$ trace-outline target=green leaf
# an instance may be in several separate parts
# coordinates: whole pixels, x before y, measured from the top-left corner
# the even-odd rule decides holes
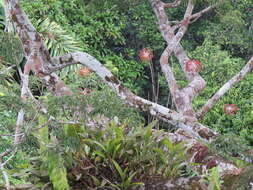
[[[169,150],[170,151],[174,151],[174,146],[172,142],[167,138],[166,137],[163,141],[163,143]]]
[[[94,154],[99,156],[103,158],[106,158],[106,155],[99,151],[95,151]]]
[[[114,160],[120,148],[122,147],[121,144],[118,144],[115,148],[113,152],[113,155],[112,157]]]
[[[144,137],[144,138],[147,143],[152,135],[152,129],[158,122],[158,120],[156,120],[152,121],[146,128],[146,131]]]
[[[124,180],[126,176],[126,175],[121,168],[118,163],[114,160],[112,160],[112,161],[114,165],[122,180],[123,182]]]
[[[50,140],[49,139],[49,135],[48,126],[44,126],[38,130],[38,133],[37,133],[40,140],[39,139],[40,147],[40,148],[42,152],[46,150],[47,148],[46,149],[46,144],[48,144]],[[41,126],[44,125],[47,121],[47,117],[42,115],[40,115],[38,119],[38,123],[40,127]]]
[[[63,163],[63,159],[57,154],[53,152],[50,153],[52,154],[48,154],[48,160],[47,158],[48,166],[48,170],[50,178],[50,179],[52,182],[53,186],[55,190],[69,190],[69,187],[67,177],[67,172],[65,167]]]
[[[97,188],[98,187],[101,185],[101,182],[99,181],[100,180],[95,177],[96,176],[90,175],[93,180],[93,181]]]
[[[99,146],[104,152],[107,152],[105,147],[100,143],[97,141],[89,139],[87,139],[87,141]]]

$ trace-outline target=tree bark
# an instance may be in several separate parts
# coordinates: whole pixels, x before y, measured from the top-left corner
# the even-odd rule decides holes
[[[44,83],[54,94],[58,96],[67,95],[71,95],[73,94],[69,88],[65,85],[55,73],[48,75],[43,74],[45,70],[53,64],[51,58],[47,49],[45,46],[41,37],[33,26],[29,20],[27,16],[21,8],[19,4],[19,0],[5,0],[4,3],[5,5],[6,15],[9,15],[13,22],[19,37],[22,43],[24,51],[27,61],[26,66],[25,64],[24,74],[29,74],[30,71],[33,71]]]
[[[52,59],[56,67],[52,67],[51,70],[46,71],[49,74],[56,71],[68,66],[76,64],[81,64],[88,67],[92,70],[106,83],[116,92],[119,97],[129,105],[133,107],[138,108],[139,110],[148,112],[152,115],[164,121],[182,129],[186,131],[186,132],[194,137],[201,137],[205,139],[210,139],[218,135],[217,133],[197,122],[196,118],[190,117],[169,109],[156,103],[149,101],[134,94],[124,87],[118,79],[105,67],[97,60],[89,54],[81,52],[67,54],[60,57],[56,57]],[[189,123],[191,124],[189,127]]]
[[[222,96],[236,84],[240,82],[250,71],[251,73],[251,71],[253,67],[253,55],[246,65],[242,68],[240,72],[233,77],[218,90],[206,103],[200,110],[197,114],[198,118],[202,118],[219,100]]]

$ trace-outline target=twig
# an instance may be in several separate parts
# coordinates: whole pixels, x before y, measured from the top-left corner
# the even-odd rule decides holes
[[[219,5],[223,3],[224,1],[225,0],[221,0],[215,4],[208,7],[192,15],[190,19],[192,20],[191,23],[195,22],[196,21],[204,14],[205,14],[211,10],[215,8]]]
[[[43,186],[41,190],[45,190],[51,183],[49,182],[44,185]]]
[[[4,162],[1,164],[0,163],[0,168],[3,167],[15,156],[17,149],[15,149],[13,154]]]
[[[149,62],[149,63],[151,75],[152,90],[152,101],[156,102],[157,104],[156,98],[157,100],[156,95],[156,91],[155,82],[154,69],[152,61]]]
[[[13,136],[17,135],[15,136],[24,135],[24,133],[20,133],[18,134],[0,134],[0,137],[11,136],[15,137]]]
[[[5,156],[9,154],[9,153],[13,151],[9,149],[4,152],[0,154],[0,159],[1,159]]]
[[[0,72],[0,75],[3,75],[7,73],[8,71],[9,73],[9,69],[10,70],[16,66],[17,65],[13,65],[5,69],[3,70],[5,71]]]

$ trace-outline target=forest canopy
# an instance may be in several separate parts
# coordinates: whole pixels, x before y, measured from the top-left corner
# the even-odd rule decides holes
[[[252,166],[253,124],[253,0],[121,0],[0,0],[0,128],[0,187],[8,189],[53,189],[57,190],[80,189],[170,189],[200,189],[204,190],[237,189],[251,189],[253,178]]]

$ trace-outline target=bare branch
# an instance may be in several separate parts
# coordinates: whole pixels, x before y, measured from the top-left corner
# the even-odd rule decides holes
[[[251,58],[248,62],[242,69],[241,71],[232,78],[219,89],[212,97],[212,98],[207,101],[207,102],[200,110],[197,114],[198,119],[199,118],[202,118],[208,110],[210,110],[218,101],[232,86],[239,82],[252,70],[253,66],[253,57],[251,57]]]
[[[191,14],[193,7],[192,8],[192,3],[189,1],[184,17],[184,22],[180,23],[180,28],[177,34],[177,38],[174,38],[174,28],[170,26],[170,22],[163,7],[163,5],[155,0],[149,0],[156,15],[157,16],[159,28],[162,35],[164,39],[167,43],[169,46],[173,46],[171,49],[175,54],[178,59],[183,70],[187,77],[189,81],[193,80],[194,76],[185,71],[185,67],[184,66],[185,64],[189,59],[183,49],[179,42],[182,38],[187,29],[189,22],[189,18]]]
[[[208,7],[190,16],[192,17],[189,19],[194,20],[194,22],[204,14],[208,12],[217,6],[218,5],[212,5]]]
[[[185,115],[195,117],[195,112],[191,105],[191,101],[205,86],[205,82],[203,78],[198,75],[198,73],[190,73],[185,70],[185,64],[189,59],[180,44],[180,41],[183,37],[187,30],[189,23],[190,19],[194,6],[191,0],[188,3],[188,5],[184,15],[184,21],[180,24],[180,28],[174,36],[174,29],[170,25],[170,23],[163,7],[161,3],[158,3],[154,0],[150,0],[154,11],[158,19],[159,28],[165,40],[168,44],[168,46],[161,56],[160,61],[161,66],[162,70],[165,75],[169,88],[178,111],[182,112]],[[178,59],[182,68],[188,79],[191,83],[184,89],[180,91],[176,84],[175,78],[171,69],[168,63],[168,59],[173,51]]]
[[[192,23],[198,20],[202,15],[207,13],[218,6],[219,5],[224,2],[224,0],[220,0],[219,2],[213,5],[211,5],[208,7],[196,13],[191,15],[190,19],[190,23]],[[172,26],[173,30],[175,30],[180,27],[181,24],[184,20],[180,21],[181,22],[177,21],[171,21],[169,22],[175,25]]]
[[[172,70],[169,65],[168,62],[168,58],[169,58],[171,54],[178,45],[181,40],[186,32],[188,27],[190,17],[194,7],[191,0],[189,0],[187,8],[184,17],[184,22],[182,23],[180,28],[176,35],[171,39],[167,39],[170,37],[167,34],[167,28],[172,36],[173,35],[173,31],[169,24],[167,15],[166,14],[164,9],[161,4],[154,4],[153,8],[157,16],[160,30],[168,44],[167,48],[166,48],[161,57],[160,60],[161,67],[164,74],[166,78],[168,84],[170,88],[170,91],[175,100],[176,93],[178,92],[178,88],[176,84],[176,81],[173,74]],[[152,0],[150,1],[153,2]]]
[[[55,73],[51,73],[51,69],[54,64],[53,63],[46,48],[43,43],[42,39],[36,31],[21,8],[18,0],[6,0],[5,2],[11,14],[12,19],[18,34],[22,42],[27,60],[27,64],[23,73],[28,75],[31,69],[39,77],[54,94],[59,96],[64,95],[73,95],[72,91],[63,83]],[[97,73],[118,95],[122,99],[131,106],[138,108],[143,111],[148,111],[152,115],[159,118],[180,128],[179,123],[187,125],[190,123],[195,126],[196,122],[196,117],[190,117],[186,114],[182,114],[137,96],[124,87],[116,77],[112,75],[110,71],[101,65],[99,62],[89,55],[84,53],[72,53],[74,54],[69,54],[58,59],[58,63],[64,63],[71,62],[74,64],[81,64],[86,65]],[[158,9],[164,4],[159,0],[150,0],[153,6],[157,6],[158,15],[162,14],[161,23],[165,23],[164,28],[161,28],[162,33],[168,44],[170,38],[173,38],[173,42],[179,42],[188,26],[190,17],[186,16],[175,38],[173,28],[171,28],[170,23],[163,8],[162,12]],[[188,108],[182,109],[184,113],[188,113]],[[190,11],[192,6],[188,6],[186,13]],[[183,97],[181,93],[178,102]],[[190,134],[193,132],[189,131],[187,132]],[[187,99],[186,102],[190,103]],[[177,46],[175,45],[173,49]],[[46,74],[50,73],[50,75]]]
[[[77,64],[81,64],[88,67],[92,70],[106,83],[113,89],[122,100],[126,103],[131,106],[150,113],[151,115],[160,119],[175,126],[184,129],[182,130],[187,130],[186,132],[194,137],[199,136],[203,137],[204,131],[206,131],[206,137],[210,138],[217,134],[204,126],[196,122],[196,118],[185,116],[182,114],[150,101],[149,101],[134,94],[124,87],[118,79],[106,68],[97,60],[89,54],[81,52],[76,52],[78,53],[67,54],[63,56],[52,58],[57,68],[63,68],[59,66],[62,65],[67,66]],[[196,126],[193,131],[188,125],[189,122]],[[56,70],[53,68],[54,72]],[[200,133],[199,135],[195,133]]]
[[[173,8],[179,6],[181,4],[182,0],[176,0],[172,3],[164,3],[164,8]]]
[[[59,57],[53,58],[55,64],[57,65],[56,68],[63,68],[62,66],[66,67],[67,66],[75,64],[81,64],[88,67],[92,70],[106,83],[125,101],[132,106],[134,106],[143,110],[151,112],[151,115],[157,116],[159,113],[161,118],[166,119],[167,117],[167,121],[171,120],[173,118],[177,121],[181,121],[181,122],[185,120],[184,118],[179,119],[182,115],[176,112],[152,102],[135,95],[123,86],[119,80],[106,68],[97,60],[95,58],[88,54],[80,52],[77,53],[67,54],[61,57]],[[55,71],[54,67],[53,70]]]
[[[170,46],[167,46],[167,47],[162,54],[160,59],[160,63],[162,71],[164,74],[170,90],[170,93],[172,96],[173,101],[175,102],[176,93],[177,94],[179,93],[179,91],[174,75],[172,70],[169,64],[168,63],[169,56],[171,55],[172,49],[171,51]]]
[[[18,113],[16,124],[15,133],[14,143],[15,145],[20,143],[22,138],[22,135],[20,135],[22,130],[22,126],[24,121],[25,111],[22,107]],[[22,101],[26,101],[28,97],[29,91],[28,93],[29,76],[28,74],[23,73],[20,67],[18,69],[19,74],[21,78],[21,97]]]
[[[205,14],[215,8],[219,5],[223,3],[224,1],[225,0],[221,0],[215,4],[211,5],[208,7],[196,13],[191,16],[191,21],[192,19],[191,23],[196,21],[204,14]]]
[[[206,84],[205,80],[199,75],[196,75],[192,81],[184,88],[181,90],[183,91],[189,96],[190,100],[193,100],[194,96],[195,97],[205,88]]]
[[[17,149],[15,149],[12,155],[4,162],[0,164],[0,168],[4,167],[11,159],[15,156]]]

